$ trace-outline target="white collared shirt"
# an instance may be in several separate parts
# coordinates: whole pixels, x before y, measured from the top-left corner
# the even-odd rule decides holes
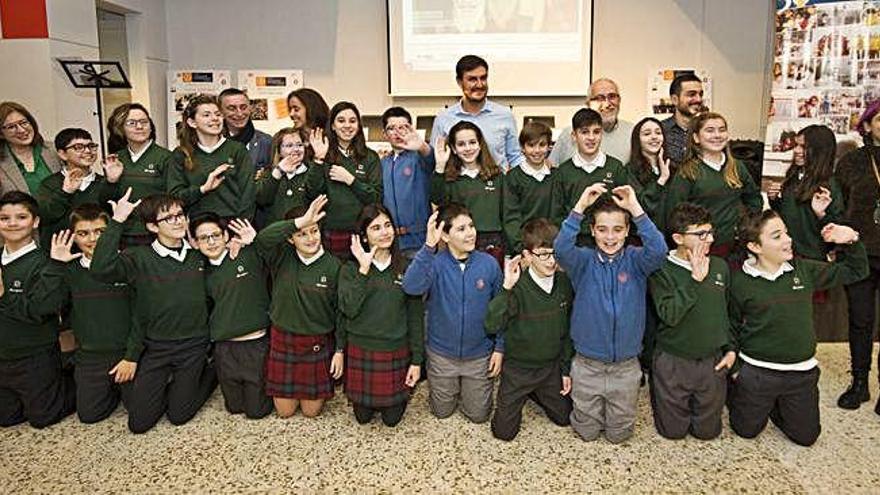
[[[473,179],[477,178],[480,172],[479,168],[475,169],[462,168],[460,172],[460,177],[461,175],[469,177]]]
[[[750,257],[743,263],[742,268],[743,272],[753,277],[760,277],[770,281],[775,281],[782,275],[787,272],[794,270],[794,268],[789,262],[784,262],[777,271],[769,274],[761,270],[757,265],[757,259],[754,257]]]
[[[318,252],[314,255],[308,258],[304,258],[297,250],[297,255],[302,263],[307,266],[317,261],[324,253],[323,247],[320,247]]]
[[[136,153],[132,151],[130,147],[128,149],[132,162],[135,163],[142,157],[151,146],[153,142],[152,140],[149,140],[141,149],[140,151]]]
[[[670,262],[688,270],[688,271],[692,271],[692,265],[689,261],[679,257],[677,254],[676,250],[671,250],[668,254],[667,258]]]
[[[291,179],[298,175],[302,174],[306,172],[307,172],[308,168],[304,163],[302,163],[293,171],[288,173],[284,172],[287,178],[287,179]]]
[[[213,146],[208,147],[204,145],[200,142],[198,143],[198,147],[203,151],[208,154],[212,153],[218,149],[225,143],[226,139],[225,137],[221,136],[218,142]]]
[[[225,249],[222,254],[215,259],[208,259],[209,263],[213,266],[221,266],[228,254],[228,249]]]
[[[392,261],[391,257],[389,255],[389,258],[383,262],[378,261],[375,257],[372,260],[372,264],[378,271],[383,272],[391,265],[391,261]]]
[[[97,175],[94,171],[90,171],[90,173],[82,178],[78,190],[81,192],[87,190],[90,185],[97,179]],[[62,175],[66,178],[69,172],[66,166],[61,170]]]
[[[726,158],[726,153],[722,153],[722,160],[719,162],[713,162],[705,158],[702,159],[705,164],[714,170],[720,172],[723,166],[725,165],[727,157]]]
[[[575,152],[572,158],[573,163],[575,166],[584,170],[588,173],[591,173],[597,169],[604,167],[607,160],[607,155],[600,150],[591,162],[582,157],[579,152]]]
[[[546,276],[542,276],[538,274],[533,270],[529,267],[528,272],[531,278],[542,290],[548,294],[552,293],[553,285],[554,285],[555,275]]]
[[[533,168],[530,164],[526,163],[521,164],[520,167],[523,173],[535,179],[539,182],[542,182],[551,172],[545,161],[541,168],[537,169]]]
[[[8,252],[8,246],[4,246],[2,253],[2,258],[0,258],[0,262],[4,266],[20,258],[33,251],[38,249],[38,247],[35,240],[32,240],[31,242],[12,253]]]
[[[82,267],[86,269],[90,269],[91,262],[91,258],[87,257],[84,255],[79,258],[79,262]]]
[[[170,257],[179,262],[183,262],[186,258],[187,252],[191,248],[185,239],[182,242],[182,249],[179,251],[169,248],[160,243],[158,239],[155,239],[151,245],[154,251],[161,257]]]

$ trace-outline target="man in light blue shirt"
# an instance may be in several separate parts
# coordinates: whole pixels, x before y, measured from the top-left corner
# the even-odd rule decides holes
[[[519,145],[516,122],[512,112],[506,107],[487,100],[488,86],[488,64],[483,58],[473,55],[466,55],[456,63],[456,80],[464,95],[459,102],[449,107],[437,115],[434,121],[431,136],[432,143],[435,147],[438,138],[447,136],[449,130],[457,121],[464,120],[472,122],[478,126],[482,132],[494,159],[503,170],[520,165],[524,158]]]

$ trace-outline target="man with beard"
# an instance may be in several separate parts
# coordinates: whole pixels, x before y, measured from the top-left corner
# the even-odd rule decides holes
[[[670,86],[670,96],[675,109],[674,115],[661,122],[665,136],[665,156],[671,159],[674,165],[680,165],[684,159],[687,147],[687,134],[691,119],[698,113],[705,110],[703,106],[703,99],[704,93],[701,79],[692,72],[676,76]]]
[[[220,109],[223,115],[225,125],[230,139],[237,141],[246,147],[256,170],[261,169],[271,164],[271,136],[254,128],[251,116],[253,108],[247,94],[242,90],[235,88],[227,88],[219,94]]]

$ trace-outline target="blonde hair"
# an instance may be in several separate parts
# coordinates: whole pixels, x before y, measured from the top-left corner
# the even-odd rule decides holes
[[[709,120],[717,119],[722,121],[727,127],[727,120],[721,115],[714,112],[702,112],[692,118],[687,136],[687,148],[684,160],[680,166],[678,173],[683,177],[692,181],[697,179],[702,173],[701,165],[703,160],[700,148],[695,139]],[[729,143],[725,147],[726,162],[723,172],[724,179],[727,185],[734,189],[740,189],[743,185],[735,159],[731,153]]]

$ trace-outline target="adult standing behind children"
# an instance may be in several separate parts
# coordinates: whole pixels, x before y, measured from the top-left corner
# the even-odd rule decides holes
[[[25,107],[16,102],[0,102],[0,128],[2,132],[0,139],[0,194],[15,190],[35,195],[42,180],[61,169],[61,163],[52,146],[44,141],[35,118]]]
[[[666,139],[665,146],[666,156],[672,160],[674,167],[685,161],[688,147],[688,132],[690,127],[691,119],[699,113],[704,110],[703,101],[704,92],[701,79],[693,73],[685,73],[674,78],[669,89],[669,94],[674,107],[674,114],[662,122]]]
[[[219,94],[218,99],[223,116],[226,130],[230,139],[236,141],[245,146],[255,169],[259,170],[271,165],[271,145],[272,137],[268,134],[259,130],[255,129],[252,118],[253,106],[246,93],[238,88],[227,88]]]

